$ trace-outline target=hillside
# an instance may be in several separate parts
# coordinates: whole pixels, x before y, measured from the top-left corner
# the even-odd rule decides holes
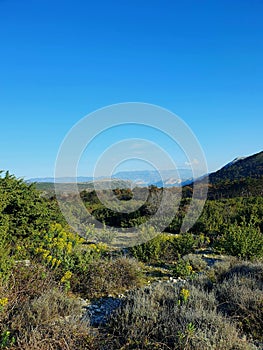
[[[208,198],[210,199],[231,198],[236,197],[263,196],[263,151],[258,153],[244,158],[237,158],[216,172],[209,174],[209,187]]]
[[[258,153],[244,158],[237,158],[219,170],[209,175],[209,182],[212,184],[216,184],[220,182],[228,180],[229,181],[243,180],[245,178],[252,178],[254,179],[261,178],[263,174],[263,151]]]
[[[260,178],[255,178],[249,177],[231,181],[229,180],[225,180],[213,185],[209,185],[208,195],[208,199],[214,199],[229,198],[240,197],[263,196],[263,174]]]

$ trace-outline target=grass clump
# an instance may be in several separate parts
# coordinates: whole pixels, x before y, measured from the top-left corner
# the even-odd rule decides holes
[[[129,289],[141,286],[145,282],[141,264],[134,259],[122,257],[111,260],[99,260],[91,262],[87,267],[85,273],[83,273],[81,278],[78,276],[72,279],[72,288],[73,292],[79,293],[85,297],[90,299],[97,298],[111,294],[116,294],[121,293]]]

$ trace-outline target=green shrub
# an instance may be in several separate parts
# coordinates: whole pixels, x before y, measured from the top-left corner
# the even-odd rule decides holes
[[[217,247],[227,254],[239,257],[239,258],[252,260],[256,258],[263,258],[263,235],[258,227],[257,227],[251,222],[247,224],[243,221],[240,225],[236,224],[230,225],[227,232],[223,235],[217,244]]]
[[[44,263],[48,266],[55,268],[61,265],[65,269],[71,269],[74,265],[74,253],[78,248],[85,240],[76,234],[66,229],[60,224],[55,223],[55,224],[50,225],[49,229],[38,234],[32,245],[37,247],[33,248],[33,254],[39,257],[39,260]]]
[[[1,240],[0,242],[0,283],[3,283],[7,281],[11,273],[12,269],[14,265],[14,257],[11,256],[11,250],[10,246],[6,243],[1,243]]]
[[[169,239],[169,235],[159,234],[157,236],[150,240],[146,242],[136,246],[129,248],[129,250],[134,257],[141,261],[146,262],[156,262],[162,260],[160,259],[164,260],[166,256],[166,252],[170,242]]]
[[[193,252],[195,247],[196,241],[193,235],[189,233],[181,233],[183,234],[175,235],[176,239],[173,240],[172,243],[173,248],[178,255],[183,256],[185,255]]]
[[[193,268],[189,262],[182,259],[179,259],[176,264],[172,269],[172,272],[175,277],[187,278],[188,277],[192,275],[193,275]]]
[[[0,334],[0,348],[4,348],[5,349],[15,344],[16,340],[14,336],[12,335],[10,331],[6,330]]]
[[[2,178],[0,173],[0,234],[3,229],[8,230],[9,235],[14,243],[17,239],[31,239],[35,232],[45,229],[53,222],[60,217],[58,209],[53,206],[51,202],[41,196],[41,193],[36,190],[34,185],[25,183],[22,179],[18,179],[14,176],[9,174],[8,171]]]
[[[162,261],[167,262],[171,262],[175,260],[180,256],[193,252],[195,244],[195,240],[192,234],[187,234],[173,235],[163,233],[165,234],[159,234],[152,239],[142,244],[129,248],[130,253],[139,260],[145,262],[157,262]]]

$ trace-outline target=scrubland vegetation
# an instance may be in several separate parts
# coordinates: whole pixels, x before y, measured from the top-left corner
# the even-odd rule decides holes
[[[115,233],[96,236],[96,227],[87,225],[87,235],[90,239],[89,243],[69,228],[60,213],[55,197],[46,198],[32,186],[7,173],[0,178],[0,348],[18,350],[89,349],[93,350],[118,349],[261,349],[263,342],[262,320],[263,316],[263,234],[263,198],[254,196],[227,198],[207,201],[201,216],[188,233],[180,233],[180,227],[190,200],[187,194],[191,190],[186,188],[177,214],[165,232],[142,244],[127,249],[113,250],[108,248]],[[87,208],[96,218],[109,225],[123,227],[129,227],[147,223],[147,219],[156,210],[163,190],[151,187],[147,202],[136,211],[130,214],[113,213],[99,202],[95,192],[82,191],[81,196]],[[93,301],[107,296],[118,297],[119,293],[125,295],[119,308],[110,315],[106,324],[95,327],[90,324],[88,317],[84,317],[83,300]],[[126,189],[116,189],[116,194],[120,200],[133,205],[132,193]],[[143,230],[143,234],[155,229],[146,225]],[[145,189],[136,189],[143,199]]]

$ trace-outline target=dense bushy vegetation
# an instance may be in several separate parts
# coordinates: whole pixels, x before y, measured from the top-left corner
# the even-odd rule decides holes
[[[95,191],[82,191],[81,196],[87,209],[99,220],[113,227],[111,232],[98,235],[96,226],[86,226],[88,242],[71,230],[61,216],[55,197],[45,197],[32,186],[8,173],[0,177],[0,348],[17,350],[42,349],[205,349],[259,349],[262,342],[262,311],[263,197],[240,197],[207,201],[201,216],[188,233],[180,233],[180,227],[190,202],[189,193],[185,190],[177,215],[164,233],[157,235],[154,227],[141,226],[141,234],[152,238],[142,244],[123,250],[110,250],[108,245],[114,236],[114,226],[129,227],[141,225],[157,210],[163,191],[153,186],[149,189],[135,189],[134,193],[127,189],[114,189],[116,198],[132,208],[143,202],[139,209],[130,214],[111,211],[100,202]],[[116,296],[120,293],[125,293],[126,297],[121,307],[111,317],[108,323],[95,331],[81,316],[83,310],[80,298],[91,301],[109,295]],[[203,256],[206,251],[215,254],[220,261],[214,265],[216,258]],[[154,282],[162,276],[164,282]],[[193,210],[200,205],[197,199]],[[175,195],[179,189],[171,189]]]

